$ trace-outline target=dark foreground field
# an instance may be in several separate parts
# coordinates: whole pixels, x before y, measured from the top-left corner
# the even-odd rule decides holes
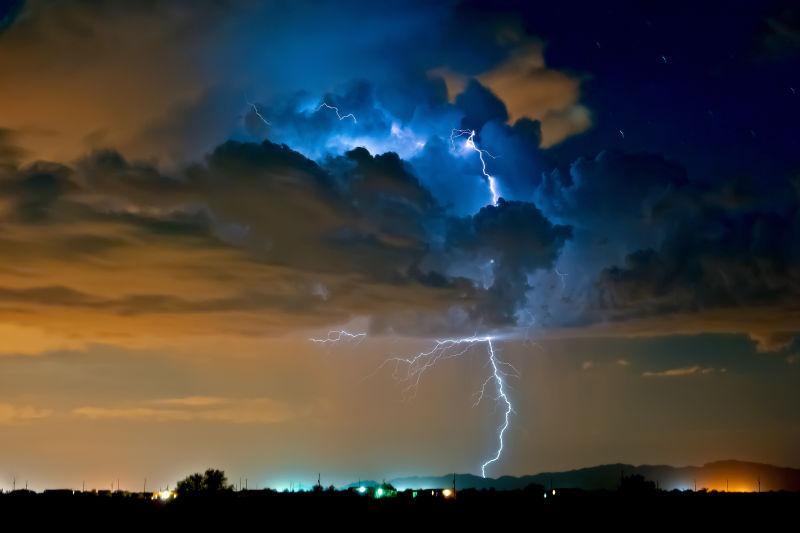
[[[421,492],[415,499],[408,494],[377,500],[350,492],[280,493],[269,491],[247,491],[179,498],[166,503],[134,494],[55,493],[45,494],[21,493],[0,495],[0,514],[6,524],[18,524],[36,529],[44,527],[116,530],[169,528],[175,531],[221,529],[237,526],[256,527],[263,530],[278,527],[308,527],[365,529],[407,527],[461,527],[466,528],[507,526],[513,529],[578,525],[593,527],[601,525],[621,529],[660,529],[666,526],[695,528],[699,525],[711,527],[753,524],[762,529],[793,524],[800,511],[800,493],[728,493],[656,492],[645,494],[630,494],[608,491],[584,491],[562,490],[545,498],[542,491],[485,491],[463,490],[454,498],[431,497]]]

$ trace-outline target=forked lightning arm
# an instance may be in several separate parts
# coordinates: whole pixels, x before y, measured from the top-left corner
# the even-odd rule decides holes
[[[509,363],[497,358],[492,336],[473,336],[469,337],[437,340],[432,348],[409,357],[394,357],[386,360],[383,365],[394,363],[393,376],[399,381],[407,384],[403,391],[404,395],[414,396],[424,373],[442,360],[460,357],[468,353],[476,345],[485,343],[488,358],[487,363],[491,371],[479,390],[474,394],[475,400],[473,405],[477,406],[482,400],[490,383],[494,383],[497,402],[504,406],[503,420],[497,431],[498,444],[494,454],[481,464],[481,475],[486,478],[486,468],[500,459],[504,448],[504,436],[510,424],[510,417],[514,410],[507,392],[506,378],[510,376],[519,377],[519,372]]]
[[[477,147],[474,140],[476,133],[474,130],[459,129],[453,129],[450,136],[451,146],[455,152],[455,139],[463,136],[467,136],[464,146],[468,149],[478,153],[482,168],[482,173],[487,181],[492,198],[492,205],[496,205],[500,197],[495,177],[488,173],[484,155],[495,159],[497,158],[488,152]]]
[[[320,111],[323,107],[335,111],[336,115],[340,121],[349,118],[353,120],[353,123],[357,123],[357,120],[353,113],[349,113],[345,115],[341,115],[338,107],[329,105],[325,102],[323,102],[316,108],[315,112]]]

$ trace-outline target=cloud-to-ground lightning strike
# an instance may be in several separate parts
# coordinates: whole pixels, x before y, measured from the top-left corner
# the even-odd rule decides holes
[[[503,453],[505,434],[510,424],[510,417],[514,410],[507,392],[506,377],[519,377],[519,372],[509,363],[498,358],[493,344],[494,336],[475,336],[437,340],[432,348],[410,357],[393,357],[385,360],[379,369],[390,363],[394,363],[393,377],[399,381],[408,383],[402,393],[406,397],[415,395],[423,374],[443,359],[457,358],[466,354],[477,344],[486,344],[488,358],[486,364],[491,370],[479,389],[474,394],[473,407],[478,406],[485,396],[487,387],[493,383],[496,392],[495,401],[504,406],[502,422],[497,429],[497,446],[493,454],[481,464],[481,476],[486,477],[486,468],[499,460]],[[455,139],[466,135],[465,148],[477,153],[481,162],[481,171],[487,181],[492,198],[492,205],[496,205],[500,197],[495,177],[488,173],[485,156],[495,159],[494,155],[476,146],[474,138],[477,133],[473,130],[452,129],[450,137],[451,145],[455,152]],[[330,330],[325,338],[309,338],[310,341],[319,344],[333,344],[348,341],[360,342],[366,337],[366,333],[354,333],[344,330]],[[324,108],[333,110],[340,121],[349,118],[357,123],[356,117],[351,113],[342,116],[338,108],[323,101],[314,111],[317,112]]]
[[[482,167],[482,173],[487,180],[492,198],[492,205],[496,205],[500,197],[496,180],[493,176],[488,173],[484,155],[488,156],[493,159],[497,158],[485,150],[481,149],[476,146],[474,139],[476,133],[474,130],[460,129],[453,129],[450,136],[451,146],[455,152],[455,139],[462,136],[467,136],[465,147],[479,154]]]
[[[336,343],[344,341],[354,341],[359,343],[366,338],[367,334],[362,332],[360,333],[352,333],[345,330],[330,330],[325,338],[309,338],[310,341],[315,343],[322,344]]]
[[[357,120],[353,113],[349,113],[345,115],[341,115],[338,107],[329,105],[328,103],[323,101],[316,109],[315,112],[319,111],[324,107],[333,110],[336,114],[339,120],[341,121],[347,118],[351,118],[356,125]]]
[[[473,406],[480,404],[490,383],[494,383],[496,394],[495,400],[504,406],[503,420],[497,431],[498,444],[494,454],[481,464],[481,475],[486,478],[486,468],[500,459],[504,448],[504,436],[510,424],[510,417],[514,410],[507,392],[506,376],[519,377],[519,372],[509,363],[498,358],[493,343],[494,338],[490,336],[473,336],[467,337],[438,340],[430,350],[421,352],[411,357],[393,357],[386,360],[381,367],[392,362],[395,366],[393,374],[398,381],[409,383],[403,390],[405,395],[414,395],[423,374],[442,360],[461,357],[477,344],[486,344],[488,359],[487,364],[491,369],[489,375],[475,394]]]

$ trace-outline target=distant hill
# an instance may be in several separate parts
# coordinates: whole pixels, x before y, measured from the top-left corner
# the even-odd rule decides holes
[[[708,463],[702,466],[675,467],[666,465],[650,465],[608,464],[562,472],[548,472],[517,477],[483,478],[470,474],[456,474],[456,488],[493,488],[497,490],[521,489],[532,483],[555,488],[605,489],[612,490],[618,487],[621,474],[627,475],[638,474],[658,483],[661,488],[666,490],[679,489],[697,489],[741,491],[756,491],[760,487],[763,492],[779,490],[800,491],[800,469],[782,467],[766,464],[731,460]],[[452,474],[440,476],[396,478],[388,481],[400,490],[408,488],[439,488],[452,486]],[[362,485],[370,486],[378,483],[374,481],[362,481]]]

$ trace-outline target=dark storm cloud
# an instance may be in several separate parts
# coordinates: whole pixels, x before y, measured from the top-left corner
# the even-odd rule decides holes
[[[651,249],[640,250],[629,255],[624,266],[604,269],[599,281],[601,305],[624,313],[626,309],[636,314],[694,311],[718,307],[753,306],[794,306],[800,293],[800,246],[796,237],[800,228],[800,211],[795,208],[783,213],[776,211],[761,211],[745,208],[721,208],[693,197],[696,204],[674,218],[666,217],[671,226],[657,250]]]
[[[246,243],[268,262],[311,271],[360,273],[374,279],[402,279],[406,270],[422,256],[426,247],[426,221],[437,216],[437,204],[394,153],[373,157],[365,149],[358,149],[328,161],[329,171],[287,147],[266,142],[258,145],[229,142],[215,150],[208,159],[208,168],[196,172],[193,179],[209,194],[202,199],[221,220],[247,228]]]
[[[526,288],[524,277],[525,273],[550,266],[570,233],[567,226],[554,226],[531,204],[504,201],[495,206],[487,206],[474,216],[448,219],[435,200],[397,155],[390,153],[373,157],[362,148],[348,152],[343,156],[327,160],[324,169],[292,152],[293,169],[307,167],[303,176],[314,176],[312,191],[299,191],[296,183],[282,195],[265,191],[251,221],[237,199],[234,221],[253,229],[263,227],[261,238],[269,239],[271,246],[266,258],[280,261],[281,253],[293,254],[284,263],[296,268],[362,274],[372,279],[392,283],[421,283],[428,287],[450,288],[455,283],[463,291],[467,286],[462,276],[450,274],[445,264],[439,272],[421,267],[429,255],[456,253],[468,262],[495,259],[497,289],[510,283],[518,292],[490,296],[507,316],[489,321],[507,323]],[[220,155],[221,148],[209,158],[209,173],[217,172],[213,179],[225,179],[226,191],[219,196],[232,195],[231,184],[240,175],[252,176],[276,165],[274,158],[259,160],[259,166],[241,167],[244,156]],[[318,194],[318,211],[301,218],[296,213]],[[268,155],[276,145],[231,145],[227,145]],[[292,228],[276,233],[273,229],[286,220],[293,220]],[[225,178],[218,171],[235,165],[236,174]],[[274,223],[264,225],[265,210],[276,213]],[[284,181],[293,171],[284,167],[279,174]],[[211,210],[219,213],[216,200],[210,200]],[[297,255],[307,246],[306,256]],[[507,283],[506,276],[514,278]]]
[[[626,154],[618,152],[603,151],[593,158],[580,158],[570,165],[568,175],[555,169],[545,180],[541,186],[537,197],[548,214],[563,219],[573,221],[578,225],[592,229],[598,239],[615,239],[627,243],[644,240],[654,230],[647,225],[653,221],[653,206],[672,190],[687,183],[686,171],[681,165],[667,160],[662,156],[653,154]]]
[[[560,165],[552,171],[542,173],[540,182],[519,180],[520,186],[535,187],[533,195],[536,203],[550,219],[573,226],[573,238],[565,247],[557,265],[561,274],[558,278],[537,280],[540,286],[556,284],[561,287],[542,303],[540,295],[530,300],[531,307],[546,306],[545,316],[554,323],[573,324],[602,321],[603,317],[586,318],[586,309],[600,272],[608,266],[621,263],[626,255],[638,249],[658,246],[671,223],[667,215],[674,215],[686,202],[670,206],[665,198],[678,198],[671,192],[687,184],[685,168],[659,155],[603,151],[593,157],[581,157],[563,169]],[[547,154],[540,152],[538,156],[547,160]],[[529,161],[537,157],[528,151]]]
[[[71,257],[75,264],[138,251],[157,244],[165,252],[235,253],[244,264],[284,269],[288,276],[277,291],[255,287],[243,292],[232,288],[219,296],[173,294],[130,289],[102,295],[69,286],[2,287],[2,300],[8,305],[69,307],[127,315],[272,311],[280,315],[346,319],[357,314],[440,313],[442,309],[461,309],[470,319],[457,327],[511,325],[529,287],[526,274],[551,267],[570,232],[569,227],[551,224],[533,204],[503,201],[462,218],[449,216],[413,172],[412,167],[393,152],[374,156],[362,147],[315,162],[283,145],[228,142],[216,148],[203,162],[169,176],[150,164],[129,161],[115,151],[97,151],[69,166],[41,163],[20,167],[3,178],[3,198],[12,208],[2,221],[22,237],[42,227],[35,255],[44,261]],[[488,285],[475,271],[451,269],[450,261],[476,266],[491,260],[492,280]],[[385,296],[381,302],[379,292],[405,290],[409,297]],[[32,260],[30,246],[22,245],[17,251]],[[374,286],[359,296],[358,285]]]
[[[30,166],[19,173],[10,173],[0,180],[0,196],[4,197],[9,200],[15,217],[25,222],[31,223],[42,222],[50,216],[50,211],[56,201],[66,194],[73,186],[70,180],[71,169],[61,164],[39,162]]]
[[[159,200],[166,201],[175,201],[186,197],[188,190],[186,183],[163,173],[151,164],[126,160],[119,152],[112,150],[98,150],[76,162],[78,178],[86,189],[130,200],[134,202],[155,203]]]
[[[800,249],[796,236],[799,230],[797,178],[772,177],[768,180],[742,174],[724,179],[712,175],[703,180],[692,179],[683,165],[655,154],[602,151],[595,157],[579,157],[566,172],[560,168],[545,174],[536,192],[536,201],[548,217],[574,226],[574,235],[559,259],[560,270],[568,274],[565,287],[570,302],[546,301],[550,325],[588,325],[614,324],[618,331],[656,331],[662,328],[690,332],[704,331],[745,332],[758,342],[761,350],[774,350],[790,341],[798,313],[796,302],[800,292]],[[542,292],[527,301],[531,309],[541,302]]]
[[[570,226],[554,225],[531,203],[510,202],[500,199],[496,206],[486,206],[473,216],[451,222],[447,237],[447,244],[450,250],[456,254],[463,253],[467,258],[476,257],[489,264],[494,279],[487,292],[486,299],[478,304],[476,314],[492,325],[516,325],[516,315],[530,288],[526,275],[537,270],[552,268],[565,242],[572,234]]]
[[[426,235],[423,221],[436,216],[436,202],[393,154],[373,157],[361,148],[329,161],[331,172],[285,146],[265,142],[259,145],[231,141],[220,146],[209,155],[205,164],[191,167],[177,178],[165,176],[147,164],[129,163],[115,152],[99,152],[79,162],[80,177],[87,185],[84,193],[98,212],[95,217],[107,216],[156,234],[193,235],[241,247],[258,260],[297,269],[320,272],[362,272],[370,277],[386,279],[397,277],[424,252]]]
[[[475,215],[453,222],[448,233],[447,242],[451,248],[493,257],[511,271],[526,272],[541,268],[549,268],[557,257],[560,248],[571,235],[570,226],[552,224],[534,204],[500,199],[496,205],[485,206]]]
[[[124,316],[137,316],[155,314],[180,314],[270,312],[298,316],[310,313],[326,314],[322,309],[314,310],[315,305],[291,295],[270,292],[266,290],[252,290],[222,298],[196,298],[191,299],[162,294],[130,294],[117,298],[104,298],[62,286],[42,286],[23,289],[0,287],[0,301],[4,306],[15,305],[34,305],[77,310],[81,309],[92,310]],[[308,288],[298,285],[297,292],[302,292]]]
[[[488,89],[475,80],[470,80],[463,92],[456,97],[455,104],[464,114],[460,128],[479,131],[487,123],[491,121],[504,122],[508,120],[508,114],[504,103]]]

